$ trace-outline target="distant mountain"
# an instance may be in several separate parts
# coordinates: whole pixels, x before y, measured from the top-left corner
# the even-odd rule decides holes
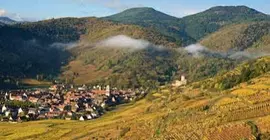
[[[127,24],[133,24],[154,29],[160,32],[165,35],[172,37],[174,42],[178,43],[180,45],[188,44],[195,41],[191,38],[184,32],[184,28],[183,24],[180,23],[178,18],[174,17],[158,11],[152,8],[143,7],[141,8],[133,8],[129,9],[117,14],[103,18],[104,19],[108,20],[122,23]]]
[[[16,21],[11,19],[7,17],[0,17],[0,23],[7,24],[12,24],[16,23]]]
[[[198,41],[209,34],[214,32],[227,25],[235,23],[243,23],[257,21],[270,21],[270,17],[267,15],[248,7],[244,6],[217,6],[202,12],[182,18],[176,18],[155,10],[152,8],[135,8],[129,9],[117,14],[103,18],[105,19],[117,22],[128,24],[133,24],[152,28],[159,31],[163,34],[174,38],[175,41],[180,45],[184,46]]]
[[[145,24],[145,21],[154,22],[158,22],[156,23],[163,22],[167,23],[172,22],[177,22],[178,19],[177,18],[163,13],[155,10],[156,9],[145,7],[141,7],[143,8],[132,8],[124,11],[115,15],[110,16],[105,18],[111,19],[115,21],[123,22],[128,23],[136,23]],[[161,21],[162,20],[164,21]]]
[[[218,30],[222,27],[233,23],[243,23],[257,21],[268,21],[270,20],[270,16],[269,16],[254,9],[244,6],[218,6],[209,9],[203,12],[192,15],[182,18],[182,22],[185,26],[185,31],[188,35],[197,40],[199,40],[205,36]]]

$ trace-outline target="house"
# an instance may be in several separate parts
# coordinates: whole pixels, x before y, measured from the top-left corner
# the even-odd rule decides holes
[[[3,105],[2,108],[2,113],[4,113],[7,109],[5,105]]]
[[[22,96],[18,95],[19,96],[14,96],[14,100],[19,101],[23,101],[23,100]]]
[[[79,86],[78,91],[86,91],[86,88],[84,87],[80,87]]]
[[[54,112],[49,112],[47,115],[48,118],[55,118],[60,116],[61,112],[59,111],[52,111]]]
[[[47,119],[46,115],[41,114],[36,118],[40,120],[43,119]]]
[[[43,115],[47,114],[50,110],[50,108],[43,108],[39,110],[39,114]]]
[[[22,96],[22,100],[26,101],[28,98],[27,94],[25,92]]]
[[[110,96],[110,86],[108,84],[106,87],[106,91],[105,95],[108,96]]]
[[[59,106],[58,104],[58,108],[60,111],[64,111],[65,105],[64,104],[60,104]]]
[[[90,120],[92,119],[92,116],[89,114],[87,114],[86,117],[89,121]]]
[[[91,115],[93,118],[97,118],[99,116],[95,113],[91,113]]]
[[[79,119],[80,121],[84,121],[85,120],[83,116],[82,115]]]
[[[13,98],[11,92],[9,95],[9,100],[11,100],[11,101],[15,99]]]
[[[67,112],[68,117],[69,116],[72,116],[73,115],[71,111]]]
[[[10,114],[10,111],[8,110],[5,111],[5,115],[7,118]]]
[[[23,108],[19,108],[18,110],[18,114],[24,113],[22,109]]]
[[[104,101],[101,105],[102,108],[105,108],[106,107],[106,103]]]
[[[50,87],[49,90],[54,91],[55,91],[59,88],[58,87],[57,85],[54,85]]]
[[[33,97],[29,97],[29,99],[28,100],[33,103],[37,103],[38,102],[38,98]]]
[[[13,121],[13,119],[10,115],[9,120],[9,121]]]

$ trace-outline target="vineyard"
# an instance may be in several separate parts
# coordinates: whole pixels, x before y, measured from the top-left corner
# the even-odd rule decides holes
[[[80,139],[128,139],[132,140],[139,139],[154,139],[161,140],[165,139],[198,140],[243,140],[270,139],[270,132],[270,72],[267,72],[257,77],[235,86],[233,88],[221,91],[202,88],[186,87],[173,88],[169,85],[163,86],[151,92],[143,100],[128,104],[119,106],[113,111],[107,113],[102,117],[98,119],[86,122],[70,121],[57,120],[37,121],[26,123],[10,124],[6,123],[1,125],[0,139],[14,139],[15,137],[19,139]],[[33,125],[36,129],[32,130]]]

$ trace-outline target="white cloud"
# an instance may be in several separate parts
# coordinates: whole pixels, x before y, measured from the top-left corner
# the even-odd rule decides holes
[[[197,56],[202,52],[207,51],[209,50],[205,47],[199,44],[194,44],[190,45],[184,48],[184,50],[185,50],[189,53],[193,54],[193,55]]]
[[[4,16],[6,14],[6,10],[2,9],[0,9],[0,16]]]
[[[220,55],[218,56],[234,59],[251,59],[258,58],[262,56],[266,56],[270,54],[269,53],[257,52],[238,51],[230,52],[219,52],[206,48],[208,47],[203,46],[200,44],[193,44],[184,48],[184,50],[191,54],[195,57],[199,57],[207,55]],[[182,51],[182,48],[179,48],[179,51]]]
[[[107,47],[120,48],[124,48],[135,49],[135,50],[139,49],[143,49],[149,46],[150,44],[151,46],[151,43],[147,41],[139,39],[134,39],[124,35],[116,35],[118,36],[114,36],[104,40],[98,43],[97,46]]]
[[[50,47],[51,47],[64,50],[68,50],[73,48],[79,45],[78,44],[77,42],[64,43],[58,42],[56,42],[50,45]]]
[[[6,17],[10,17],[9,18],[14,20],[17,21],[37,21],[37,19],[33,18],[26,17],[22,17],[21,15],[17,13],[13,13],[8,11],[4,9],[0,9],[0,16]]]

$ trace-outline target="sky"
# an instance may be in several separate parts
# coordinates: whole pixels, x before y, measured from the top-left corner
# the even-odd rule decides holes
[[[22,21],[32,21],[48,19],[52,18],[69,17],[89,17],[91,16],[102,17],[114,14],[122,11],[129,8],[136,7],[151,7],[170,15],[177,17],[181,17],[197,13],[205,10],[215,6],[228,6],[245,5],[270,15],[270,0],[0,0],[0,16],[4,16],[9,17],[15,20]]]

